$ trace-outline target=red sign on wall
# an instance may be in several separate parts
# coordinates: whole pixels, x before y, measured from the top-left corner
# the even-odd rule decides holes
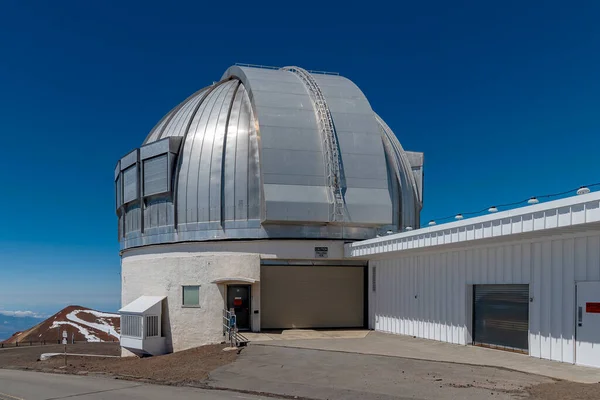
[[[240,297],[235,297],[234,300],[234,306],[242,306],[242,298]]]
[[[589,302],[587,303],[586,304],[586,313],[600,313],[600,302]]]

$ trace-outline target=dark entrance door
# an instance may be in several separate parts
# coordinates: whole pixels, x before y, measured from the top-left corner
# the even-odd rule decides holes
[[[250,285],[229,285],[227,292],[227,309],[229,310],[233,308],[235,312],[238,330],[250,330]]]
[[[474,333],[474,344],[479,345],[515,350],[528,351],[529,285],[506,284],[502,285],[493,284],[474,285],[473,327]]]

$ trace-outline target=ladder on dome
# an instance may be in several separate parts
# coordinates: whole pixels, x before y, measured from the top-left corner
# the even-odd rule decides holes
[[[317,83],[308,71],[296,66],[282,67],[282,69],[293,73],[300,78],[304,85],[308,90],[310,96],[313,103],[323,143],[327,176],[327,182],[331,192],[333,207],[331,215],[331,220],[335,222],[343,222],[345,218],[345,206],[342,191],[341,175],[342,171],[340,160],[339,148],[332,117],[324,96]]]

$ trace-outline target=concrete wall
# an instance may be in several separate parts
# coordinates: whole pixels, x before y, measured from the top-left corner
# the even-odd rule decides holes
[[[225,241],[203,242],[190,242],[167,244],[145,246],[137,248],[129,249],[123,252],[123,258],[134,256],[179,253],[187,253],[228,252],[258,254],[264,259],[311,259],[315,258],[314,247],[328,247],[329,251],[328,259],[344,259],[344,242],[332,240],[251,240],[249,241]],[[323,258],[319,261],[326,261]]]
[[[260,259],[302,260],[313,259],[315,255],[314,247],[328,247],[330,260],[343,259],[343,242],[326,240],[255,240],[255,241],[199,242],[168,244],[148,246],[126,250],[122,255],[122,304],[126,305],[143,295],[164,295],[168,297],[163,303],[163,334],[167,340],[167,351],[178,351],[210,343],[218,343],[223,341],[222,328],[222,311],[226,305],[226,283],[218,284],[211,282],[227,278],[246,278],[256,280],[251,286],[251,329],[259,332],[261,313],[255,314],[253,310],[260,310]],[[200,285],[200,308],[182,308],[182,289],[183,285]],[[123,351],[123,355],[132,355],[128,351]]]
[[[163,334],[166,338],[167,351],[178,351],[210,343],[218,343],[224,340],[222,332],[222,311],[226,305],[226,289],[224,284],[210,283],[216,280],[231,277],[259,280],[260,274],[260,255],[243,253],[192,253],[174,252],[136,255],[124,254],[122,260],[122,304],[125,305],[143,295],[167,295],[165,311],[163,313]],[[200,307],[182,307],[182,289],[183,285],[200,285]],[[260,306],[260,287],[255,283],[252,287],[252,308]],[[260,315],[252,313],[252,330],[260,330]]]
[[[459,344],[470,343],[471,317],[470,284],[529,284],[531,301],[529,311],[529,347],[531,356],[570,363],[575,362],[575,281],[600,281],[600,231],[595,230],[576,233],[558,232],[553,236],[525,239],[517,237],[511,241],[478,243],[468,242],[449,248],[435,247],[390,253],[379,256],[372,256],[369,269],[369,289],[370,327],[381,331],[414,336]],[[375,291],[373,291],[373,272],[375,268]]]

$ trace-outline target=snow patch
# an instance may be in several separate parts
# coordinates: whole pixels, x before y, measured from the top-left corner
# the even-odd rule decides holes
[[[88,342],[102,342],[99,338],[92,334],[85,328],[75,323],[67,321],[54,321],[52,327],[51,325],[50,329],[58,328],[62,325],[69,325],[74,327],[85,337]]]
[[[112,325],[107,323],[104,319],[100,318],[100,323],[88,322],[76,316],[82,312],[91,314],[97,317],[110,317],[115,318],[120,317],[118,314],[104,313],[92,310],[79,310],[74,310],[68,314],[67,314],[66,318],[74,323],[83,325],[89,328],[92,328],[106,333],[109,335],[114,337],[118,340],[120,340],[120,335]]]
[[[100,318],[104,317],[111,318],[120,318],[120,314],[109,313],[101,312],[93,310],[87,310],[83,311],[86,312]],[[79,310],[82,311],[84,310]]]

